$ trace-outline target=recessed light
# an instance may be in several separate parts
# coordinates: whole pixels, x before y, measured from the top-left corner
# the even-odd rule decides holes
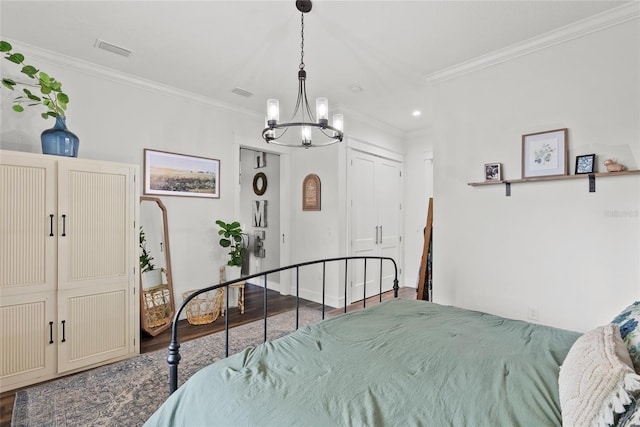
[[[414,110],[412,113],[413,116],[416,117],[421,116],[421,111],[417,110]]]

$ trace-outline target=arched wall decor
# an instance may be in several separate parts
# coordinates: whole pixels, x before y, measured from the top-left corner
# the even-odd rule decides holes
[[[253,189],[255,194],[258,195],[262,195],[266,192],[267,186],[267,178],[265,174],[261,172],[255,175],[253,179]]]
[[[321,182],[319,177],[315,174],[309,174],[304,178],[303,183],[303,193],[302,195],[303,211],[321,211]]]

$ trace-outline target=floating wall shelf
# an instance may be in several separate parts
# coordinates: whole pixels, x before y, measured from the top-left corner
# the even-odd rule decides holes
[[[511,196],[511,184],[544,181],[551,181],[573,179],[587,179],[589,183],[589,192],[595,192],[595,183],[596,177],[609,177],[631,175],[640,175],[640,170],[627,170],[629,171],[599,173],[585,174],[571,175],[549,176],[528,178],[497,181],[492,181],[472,182],[467,184],[471,186],[476,186],[497,185],[501,184],[505,185],[506,196]]]

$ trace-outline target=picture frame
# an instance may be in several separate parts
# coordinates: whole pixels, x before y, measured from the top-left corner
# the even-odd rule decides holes
[[[522,178],[530,178],[535,177],[567,175],[568,128],[564,128],[522,135]]]
[[[309,174],[303,179],[302,198],[302,211],[321,211],[321,182],[319,176],[315,174]]]
[[[575,175],[582,174],[589,174],[594,173],[595,163],[595,154],[589,154],[583,155],[576,156],[575,171]]]
[[[485,181],[502,181],[502,170],[501,163],[488,163],[484,165],[485,177]]]
[[[176,196],[206,198],[220,198],[220,160],[202,157],[144,148],[144,187],[143,194],[148,195]]]

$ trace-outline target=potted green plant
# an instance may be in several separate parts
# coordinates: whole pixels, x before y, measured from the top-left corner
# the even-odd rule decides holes
[[[17,112],[23,112],[25,107],[45,106],[47,111],[41,113],[41,117],[45,119],[52,117],[56,119],[54,128],[45,130],[41,135],[43,153],[48,154],[62,155],[72,157],[77,157],[79,141],[78,137],[67,129],[65,112],[69,101],[68,95],[62,91],[62,83],[53,77],[31,65],[25,63],[25,58],[23,54],[13,51],[12,45],[5,41],[0,41],[0,53],[4,54],[5,59],[22,67],[19,71],[27,78],[23,82],[2,76],[2,86],[9,90],[14,91],[18,86],[22,87],[21,94],[14,98],[12,109]],[[33,92],[37,90],[39,94]]]
[[[153,287],[162,283],[161,269],[156,269],[154,264],[152,263],[153,259],[147,247],[146,235],[141,225],[140,227],[139,236],[139,241],[140,253],[139,260],[141,277],[143,288]]]
[[[242,264],[242,258],[246,249],[243,246],[243,235],[240,223],[236,221],[229,223],[227,223],[221,220],[217,220],[216,223],[221,229],[217,232],[221,236],[219,243],[221,247],[229,249],[229,259],[225,265],[232,268],[226,268],[227,273],[226,280],[231,280],[240,277],[240,268]]]

